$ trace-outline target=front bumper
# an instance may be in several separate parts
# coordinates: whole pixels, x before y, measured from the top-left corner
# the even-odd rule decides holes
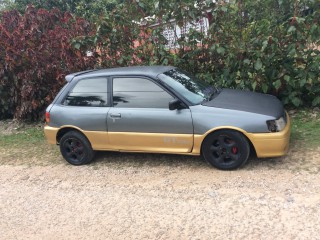
[[[247,133],[246,135],[252,143],[255,149],[257,156],[258,157],[262,158],[267,157],[273,157],[282,156],[286,154],[289,148],[290,135],[291,131],[291,124],[290,119],[288,113],[287,115],[287,122],[286,126],[281,132],[259,133]]]

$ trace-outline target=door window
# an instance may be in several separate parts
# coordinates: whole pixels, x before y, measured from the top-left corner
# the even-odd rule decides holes
[[[113,78],[113,106],[116,108],[167,108],[170,101],[175,99],[163,89],[159,86],[150,80],[142,78]]]

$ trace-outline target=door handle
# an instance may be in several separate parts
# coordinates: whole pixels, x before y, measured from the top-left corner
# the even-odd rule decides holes
[[[119,113],[110,113],[110,117],[116,119],[117,119],[121,118],[121,114]]]

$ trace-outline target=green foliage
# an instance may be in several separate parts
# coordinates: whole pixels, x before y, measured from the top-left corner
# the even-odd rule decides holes
[[[13,9],[17,10],[21,13],[25,12],[28,5],[33,5],[37,9],[43,9],[50,10],[54,8],[58,8],[62,12],[69,12],[78,16],[83,17],[89,20],[93,20],[100,16],[108,13],[114,9],[118,4],[124,2],[121,0],[94,0],[96,1],[90,0],[40,0],[42,1],[36,0],[4,0],[2,7],[7,10],[13,10]]]
[[[14,2],[13,0],[0,0],[0,11],[8,10],[13,6]]]
[[[319,5],[313,1],[295,1],[294,5],[291,0],[237,1],[229,4],[223,3],[216,4],[211,1],[157,1],[150,5],[150,1],[142,0],[123,4],[105,18],[101,18],[98,24],[98,30],[93,41],[101,48],[102,67],[151,64],[174,65],[190,71],[215,85],[226,87],[247,89],[277,95],[286,104],[298,107],[304,105],[320,106],[320,59],[319,48],[320,42]],[[181,27],[208,16],[211,22],[208,33],[191,30],[177,41],[179,48],[171,49],[166,48],[167,41],[162,34],[164,29],[172,26],[172,21]],[[145,16],[154,16],[154,20],[146,25],[133,24],[133,21],[140,22]]]
[[[0,44],[1,63],[0,108],[1,114],[12,115],[19,118],[25,118],[38,115],[61,86],[65,73],[89,68],[94,66],[98,68],[137,65],[173,65],[194,73],[200,78],[217,86],[246,89],[277,95],[287,105],[298,107],[303,106],[320,106],[320,47],[319,3],[311,0],[287,0],[231,1],[227,4],[223,1],[177,1],[163,0],[159,1],[139,0],[123,1],[119,0],[109,1],[105,0],[93,1],[86,0],[76,1],[42,1],[40,6],[38,0],[18,0],[14,3],[23,6],[28,3],[32,3],[39,7],[50,9],[55,6],[94,21],[94,25],[75,27],[71,24],[79,21],[70,16],[66,22],[46,18],[42,20],[45,10],[27,10],[23,16],[14,11],[10,13],[13,17],[8,21],[5,13],[2,18],[0,26],[7,31],[1,31]],[[210,25],[207,32],[191,29],[179,38],[175,35],[177,47],[169,49],[167,45],[168,41],[163,35],[163,31],[177,26],[181,28],[198,21],[203,17],[209,17]],[[95,52],[89,63],[83,60],[83,55],[88,48]],[[37,99],[35,106],[32,97],[18,100],[15,96],[21,94],[22,89],[27,93],[20,96],[31,96]],[[47,62],[53,62],[50,68],[42,67]],[[48,85],[55,90],[48,94]],[[37,79],[32,83],[26,79]],[[46,35],[51,32],[52,40]],[[61,19],[60,14],[56,19]],[[66,52],[61,53],[60,49]]]
[[[277,95],[286,103],[297,107],[302,105],[317,104],[313,99],[320,94],[319,70],[319,49],[318,51],[320,29],[318,22],[319,15],[318,6],[314,6],[306,1],[300,5],[289,4],[292,1],[279,1],[267,0],[265,1],[238,1],[235,5],[216,6],[213,15],[213,23],[210,27],[210,34],[207,38],[209,46],[219,43],[219,47],[227,50],[218,61],[214,60],[214,64],[207,64],[203,72],[212,72],[212,81],[224,86],[242,88],[270,93]],[[305,6],[310,6],[315,11],[306,15]],[[212,55],[207,57],[212,60]]]

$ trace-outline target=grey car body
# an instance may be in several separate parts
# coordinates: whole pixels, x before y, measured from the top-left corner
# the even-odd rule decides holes
[[[68,75],[66,79],[67,83],[47,109],[50,119],[45,128],[46,135],[50,143],[59,143],[63,135],[71,129],[81,132],[88,140],[94,150],[136,151],[190,154],[198,155],[202,152],[203,143],[207,136],[219,130],[235,131],[244,136],[259,157],[280,156],[287,152],[290,133],[290,121],[280,101],[275,97],[271,95],[231,89],[214,89],[210,98],[194,96],[181,87],[183,85],[190,89],[198,88],[192,85],[192,77],[174,67],[160,66],[151,67],[130,67],[87,71]],[[268,123],[282,118],[285,123],[282,129],[273,131]],[[263,139],[269,144],[273,142],[281,143],[281,149],[275,147],[274,151],[263,147]],[[105,139],[100,143],[93,140],[91,135],[105,133]],[[84,92],[90,93],[90,81],[95,91],[101,91],[87,96]],[[170,80],[174,74],[180,74],[177,81]],[[77,86],[79,92],[72,93]],[[174,110],[170,108],[170,104],[175,106]],[[139,93],[139,87],[145,89]],[[133,140],[138,144],[128,143]],[[69,104],[73,101],[78,104]],[[84,85],[82,89],[80,85]]]

